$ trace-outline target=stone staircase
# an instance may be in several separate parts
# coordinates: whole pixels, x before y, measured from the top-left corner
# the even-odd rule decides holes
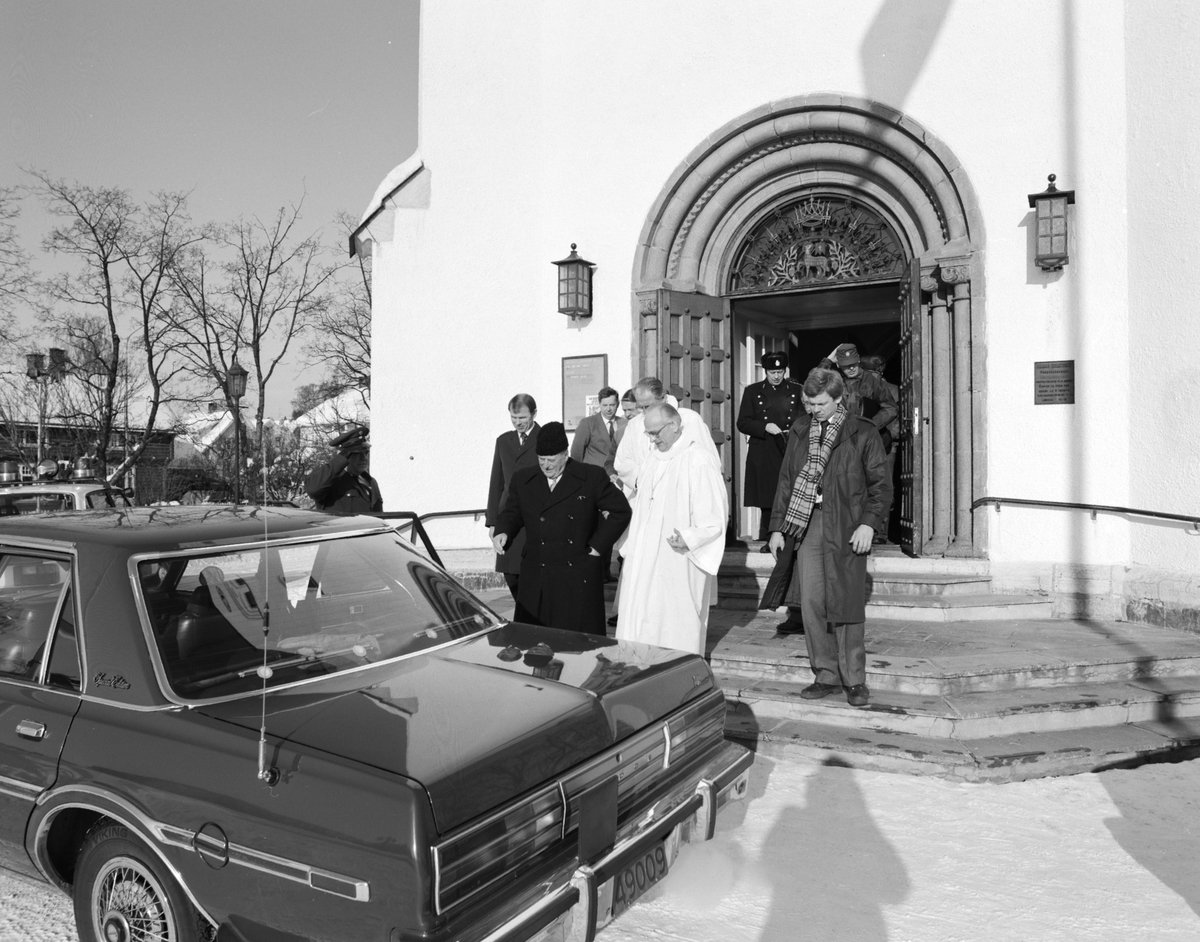
[[[867,682],[873,696],[867,708],[851,708],[842,694],[815,701],[800,699],[800,690],[813,681],[802,636],[778,636],[773,631],[783,614],[753,612],[774,562],[755,545],[728,551],[720,577],[720,602],[710,615],[709,660],[730,704],[726,735],[765,753],[826,758],[832,754],[851,765],[973,780],[1004,780],[1066,774],[1200,751],[1200,636],[1126,623],[1051,618],[1050,598],[991,593],[986,561],[909,558],[893,547],[876,547],[868,566]]]

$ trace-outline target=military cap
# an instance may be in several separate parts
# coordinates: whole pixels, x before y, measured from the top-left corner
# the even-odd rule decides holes
[[[554,456],[567,451],[569,447],[565,429],[561,422],[548,422],[540,428],[537,438],[536,447],[536,452],[539,457]]]
[[[370,450],[369,431],[366,427],[357,426],[337,436],[329,442],[330,446],[346,454]]]
[[[836,360],[839,367],[851,366],[860,363],[860,357],[855,344],[849,343],[845,343],[838,346],[836,350]]]
[[[777,370],[787,368],[789,362],[787,354],[781,351],[766,352],[761,356],[760,363],[764,370]]]

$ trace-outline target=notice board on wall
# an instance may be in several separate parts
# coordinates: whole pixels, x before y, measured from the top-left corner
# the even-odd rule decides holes
[[[562,358],[562,386],[563,404],[562,408],[563,424],[567,430],[574,430],[591,411],[598,411],[598,391],[607,384],[607,354]]]
[[[1075,360],[1061,360],[1059,361],[1035,361],[1034,366],[1034,405],[1053,404],[1075,404]]]

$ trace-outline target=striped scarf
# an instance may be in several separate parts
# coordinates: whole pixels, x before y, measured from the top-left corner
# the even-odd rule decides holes
[[[783,523],[784,532],[799,539],[805,530],[814,508],[824,470],[839,432],[847,416],[845,405],[840,403],[833,416],[828,420],[825,438],[822,443],[820,424],[814,417],[810,424],[807,460],[796,477]]]

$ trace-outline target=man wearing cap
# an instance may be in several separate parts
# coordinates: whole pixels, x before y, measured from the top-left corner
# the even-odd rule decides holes
[[[506,503],[511,480],[516,469],[533,467],[537,465],[536,444],[540,428],[536,421],[537,403],[531,395],[519,392],[510,399],[508,408],[512,429],[503,433],[496,439],[486,507],[485,524],[489,529],[489,537],[493,536],[497,518]],[[524,534],[510,541],[506,552],[497,556],[495,570],[503,574],[514,600],[518,595]]]
[[[743,492],[744,506],[760,508],[759,540],[765,541],[769,534],[769,519],[788,434],[792,424],[802,414],[801,385],[784,376],[789,363],[786,352],[765,352],[760,361],[767,377],[762,381],[747,385],[742,397],[736,425],[738,430],[749,437]],[[769,552],[764,542],[762,552]]]
[[[879,374],[862,368],[859,353],[854,343],[844,343],[837,346],[830,356],[822,360],[819,366],[824,369],[836,369],[843,376],[845,391],[841,400],[849,415],[868,419],[882,433],[898,414],[898,405],[887,384]]]
[[[314,502],[316,509],[331,513],[346,514],[381,512],[383,507],[380,489],[377,482],[369,473],[369,434],[367,428],[357,427],[334,438],[330,444],[337,452],[330,460],[313,471],[306,480],[305,489]]]
[[[525,535],[514,621],[605,636],[603,559],[631,520],[630,505],[602,468],[569,458],[567,435],[561,422],[550,422],[541,428],[536,444],[538,466],[514,470],[504,507],[495,520],[492,543],[497,554],[504,554],[520,532]]]

